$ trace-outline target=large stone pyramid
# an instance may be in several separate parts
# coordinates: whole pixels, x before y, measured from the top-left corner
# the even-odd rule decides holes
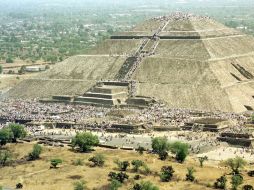
[[[7,93],[9,97],[27,98],[44,97],[48,97],[54,95],[65,95],[82,94],[89,89],[99,80],[136,80],[138,83],[137,87],[138,95],[145,96],[154,97],[167,103],[170,108],[186,108],[202,110],[214,110],[238,112],[254,109],[254,38],[227,27],[209,18],[182,14],[177,13],[166,17],[154,18],[134,27],[131,31],[121,33],[112,37],[96,47],[87,55],[83,55],[71,57],[62,62],[57,64],[49,70],[39,75],[35,78],[26,80],[22,82]]]

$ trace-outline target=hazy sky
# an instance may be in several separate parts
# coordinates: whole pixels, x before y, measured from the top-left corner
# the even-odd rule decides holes
[[[101,7],[108,7],[112,6],[116,7],[133,6],[152,5],[159,6],[180,6],[178,7],[185,6],[225,6],[254,6],[254,0],[0,0],[0,6],[1,10],[8,11],[28,10],[35,9],[60,7],[64,8],[79,7],[77,8]]]

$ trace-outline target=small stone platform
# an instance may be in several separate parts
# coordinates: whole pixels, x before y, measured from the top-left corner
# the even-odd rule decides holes
[[[221,133],[219,137],[217,139],[221,141],[229,143],[229,144],[243,146],[249,147],[253,147],[254,143],[254,138],[253,134],[243,133],[237,133],[227,132],[223,132],[225,133]]]
[[[92,88],[81,96],[75,97],[73,101],[74,103],[89,104],[93,105],[94,104],[107,105],[111,105],[111,106],[124,104],[124,102],[128,99],[129,93],[129,84],[128,82],[108,81],[104,81],[106,82],[100,81],[102,82],[97,82],[97,84]]]
[[[231,125],[230,121],[218,119],[212,118],[201,118],[203,119],[198,119],[191,122],[185,123],[185,125],[181,128],[184,130],[191,130],[195,131],[199,130],[203,131],[218,132],[230,127]]]

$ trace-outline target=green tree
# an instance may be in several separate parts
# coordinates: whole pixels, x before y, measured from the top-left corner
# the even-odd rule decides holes
[[[144,165],[144,162],[140,160],[134,160],[130,163],[133,165],[133,170],[134,172],[138,172],[139,168]]]
[[[27,135],[25,134],[27,134],[23,125],[13,123],[9,125],[8,128],[12,131],[13,135],[13,137],[12,141],[15,142],[18,140],[16,139],[23,138]]]
[[[3,70],[2,65],[0,65],[0,74],[2,74]]]
[[[93,163],[94,168],[95,166],[102,167],[104,166],[105,160],[105,156],[102,154],[96,154],[96,155],[90,158],[89,159],[90,162],[94,162]]]
[[[237,190],[239,186],[243,183],[243,177],[241,175],[237,174],[238,175],[233,175],[231,179],[232,188],[233,190]]]
[[[208,159],[208,157],[206,156],[201,157],[197,158],[199,159],[200,167],[203,167],[204,160],[205,161],[209,160]]]
[[[35,144],[33,147],[32,153],[31,151],[28,156],[29,160],[35,160],[40,158],[40,154],[42,153],[42,146],[38,144]]]
[[[159,190],[159,188],[151,183],[150,181],[145,181],[147,182],[142,182],[139,184],[135,184],[133,188],[133,190]]]
[[[163,166],[161,169],[161,171],[160,178],[162,182],[169,182],[172,178],[175,171],[174,170],[172,166]]]
[[[57,168],[57,165],[61,164],[63,161],[60,159],[56,159],[58,158],[55,159],[51,159],[51,167],[53,168]]]
[[[164,151],[168,151],[169,149],[169,144],[167,138],[161,137],[155,137],[157,138],[153,138],[152,141],[152,148],[154,152],[159,153]]]
[[[86,152],[90,150],[91,150],[92,147],[97,145],[99,144],[99,140],[97,136],[92,134],[93,133],[86,132],[84,133],[79,133],[72,139],[72,143],[71,141],[73,147],[74,147],[78,146],[80,151],[82,152]]]
[[[193,182],[195,179],[194,175],[195,171],[196,170],[192,167],[188,167],[187,169],[186,180],[189,181]]]
[[[4,150],[0,150],[0,166],[5,166],[11,162],[12,160],[12,155],[10,151]]]
[[[185,160],[189,152],[189,145],[185,143],[179,142],[173,142],[175,143],[171,143],[170,146],[169,144],[170,150],[173,154],[176,154],[176,160],[181,163],[183,163]]]
[[[8,143],[9,142],[11,142],[13,138],[13,132],[8,128],[4,128],[0,130],[0,146],[2,146]]]
[[[86,190],[87,189],[84,181],[78,181],[74,183],[74,190]]]
[[[158,154],[160,159],[163,160],[165,160],[166,159],[168,155],[167,151],[169,150],[169,144],[167,138],[161,137],[155,137],[157,138],[153,138],[152,141],[152,148],[154,152]]]
[[[237,158],[231,158],[225,161],[225,165],[231,168],[233,174],[240,174],[240,170],[244,168],[244,167],[247,163],[244,159],[240,157],[235,157]]]

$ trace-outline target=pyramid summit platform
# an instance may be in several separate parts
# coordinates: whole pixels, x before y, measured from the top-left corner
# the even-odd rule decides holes
[[[184,108],[213,111],[217,110],[229,112],[241,112],[254,109],[254,38],[238,31],[227,27],[219,23],[208,17],[196,16],[189,14],[176,13],[171,15],[148,20],[138,25],[129,31],[124,32],[114,35],[93,49],[86,55],[80,55],[71,57],[62,62],[55,65],[49,70],[40,74],[36,77],[23,81],[5,94],[5,97],[16,98],[47,98],[58,95],[71,95],[83,94],[96,85],[99,80],[124,81],[132,80],[137,82],[137,96],[153,97],[166,103],[169,108]],[[88,99],[94,99],[93,96]]]

